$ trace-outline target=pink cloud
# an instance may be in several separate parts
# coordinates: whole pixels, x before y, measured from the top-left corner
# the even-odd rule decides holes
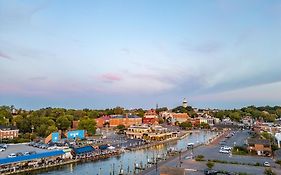
[[[0,58],[2,58],[11,60],[12,58],[9,56],[1,52],[0,53]]]
[[[110,73],[105,73],[107,74],[102,74],[100,78],[105,81],[118,81],[122,80],[122,77],[119,75],[114,74]]]

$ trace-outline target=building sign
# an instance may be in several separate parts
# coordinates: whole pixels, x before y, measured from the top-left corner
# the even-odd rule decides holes
[[[71,131],[67,132],[67,138],[70,139],[77,139],[75,138],[84,139],[85,137],[85,130],[74,130],[76,131]]]
[[[59,140],[59,132],[56,132],[52,133],[52,142],[58,142]]]

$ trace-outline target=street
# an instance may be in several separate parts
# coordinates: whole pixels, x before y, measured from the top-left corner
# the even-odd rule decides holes
[[[158,169],[162,166],[180,167],[185,168],[188,174],[193,174],[195,175],[204,174],[202,171],[208,167],[206,165],[207,161],[196,161],[193,159],[189,159],[191,156],[204,155],[204,160],[218,160],[230,162],[235,162],[247,164],[254,164],[258,162],[262,165],[266,161],[270,163],[273,171],[274,171],[278,174],[281,174],[280,166],[275,163],[273,159],[269,157],[232,155],[219,153],[220,147],[219,142],[225,139],[227,147],[228,146],[233,146],[235,141],[235,145],[241,146],[245,144],[245,140],[248,138],[249,134],[247,130],[240,131],[240,130],[235,133],[235,135],[228,139],[223,138],[225,135],[212,143],[211,145],[201,146],[192,150],[188,151],[181,155],[181,165],[180,162],[180,158],[179,156],[163,163],[158,164]],[[258,166],[230,164],[215,163],[214,170],[220,170],[239,173],[242,172],[255,175],[262,174],[265,169],[266,168],[262,166]],[[157,175],[155,168],[140,174],[144,175]],[[186,157],[188,160],[185,160]]]

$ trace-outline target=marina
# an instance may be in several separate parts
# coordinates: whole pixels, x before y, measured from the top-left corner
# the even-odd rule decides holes
[[[142,149],[134,151],[127,151],[124,153],[117,156],[106,158],[108,159],[96,160],[89,160],[81,162],[73,163],[48,169],[48,172],[42,168],[42,170],[29,172],[28,174],[39,175],[50,175],[54,174],[59,175],[87,174],[104,175],[113,174],[111,175],[124,174],[136,174],[147,168],[148,168],[169,157],[168,153],[171,148],[176,151],[183,151],[187,149],[187,143],[193,143],[196,145],[207,143],[211,139],[218,135],[218,133],[209,131],[201,131],[199,132],[195,132],[175,142],[170,142],[152,147],[148,149]]]

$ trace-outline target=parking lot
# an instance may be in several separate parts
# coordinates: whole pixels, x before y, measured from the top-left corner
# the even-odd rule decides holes
[[[194,152],[194,154],[199,155],[199,154],[204,155],[205,159],[208,160],[220,160],[230,162],[236,162],[248,164],[250,163],[253,164],[257,163],[263,164],[264,162],[268,162],[273,166],[277,166],[274,161],[271,157],[253,156],[249,156],[245,155],[241,156],[242,155],[234,155],[221,153],[219,152],[220,148],[223,145],[215,144],[217,145],[212,145],[198,148]],[[225,139],[226,146],[228,146],[232,147],[236,145],[237,146],[242,146],[245,144],[245,140],[249,137],[249,134],[247,130],[242,130],[244,131],[237,131],[235,135],[227,139]]]
[[[206,161],[194,161],[196,160],[188,157],[193,157],[199,155],[203,155],[205,160],[219,160],[229,162],[237,162],[241,164],[229,164],[215,163],[214,170],[219,170],[231,172],[237,172],[235,173],[244,172],[253,175],[262,174],[266,167],[262,166],[256,166],[244,165],[240,165],[243,163],[248,164],[254,164],[258,162],[262,165],[265,162],[269,162],[273,170],[277,174],[281,174],[281,170],[279,165],[277,165],[271,157],[251,156],[234,155],[221,153],[219,152],[221,148],[220,141],[225,140],[225,146],[233,147],[234,145],[238,146],[242,146],[245,144],[245,140],[249,137],[249,132],[246,130],[237,130],[233,136],[229,138],[224,138],[227,134],[213,143],[209,145],[199,147],[189,151],[183,155],[181,160],[182,164],[181,165],[178,157],[170,161],[162,164],[166,166],[176,167],[180,166],[185,169],[191,175],[200,175],[204,174],[203,170],[207,168]],[[150,172],[145,175],[151,175],[156,172]]]
[[[5,158],[12,153],[16,153],[20,152],[24,153],[25,152],[29,152],[34,151],[38,153],[41,152],[46,152],[51,150],[37,148],[35,147],[29,146],[26,144],[10,144],[12,145],[8,145],[7,149],[5,151],[1,152],[0,153],[0,158]]]

